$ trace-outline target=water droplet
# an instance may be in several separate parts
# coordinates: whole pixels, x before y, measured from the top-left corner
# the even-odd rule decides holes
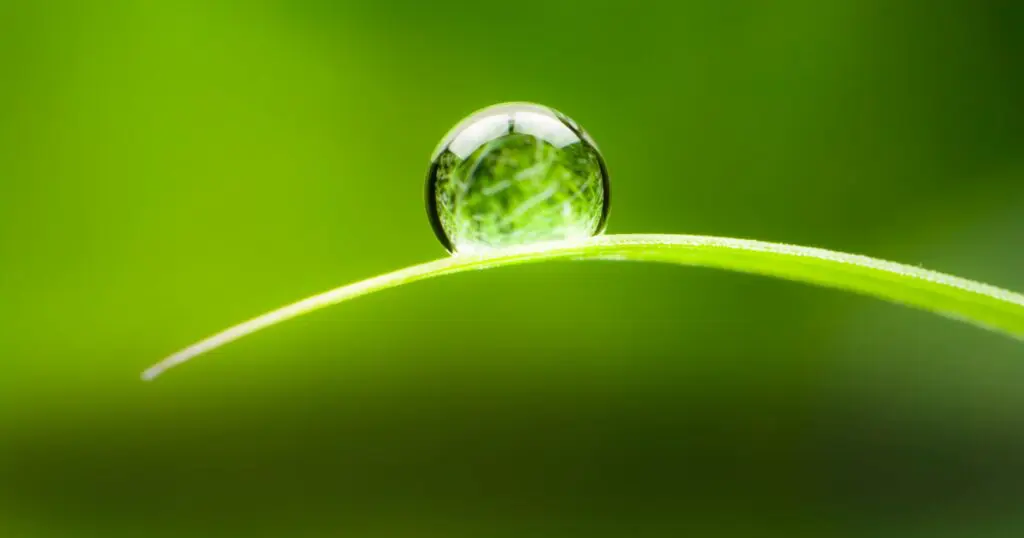
[[[603,160],[594,142],[575,122],[551,108],[527,103],[506,103],[492,106],[474,113],[454,127],[435,150],[427,178],[426,194],[428,215],[436,235],[446,249],[453,253],[475,252],[487,249],[545,241],[586,238],[603,232],[609,209],[609,177]]]

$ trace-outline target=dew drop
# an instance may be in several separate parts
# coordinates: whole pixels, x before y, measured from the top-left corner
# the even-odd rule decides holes
[[[576,123],[554,109],[530,103],[506,103],[485,108],[464,119],[446,135],[433,154],[426,184],[427,213],[436,236],[450,253],[470,253],[495,248],[546,241],[587,238],[603,232],[609,211],[609,179],[605,164],[594,142]]]

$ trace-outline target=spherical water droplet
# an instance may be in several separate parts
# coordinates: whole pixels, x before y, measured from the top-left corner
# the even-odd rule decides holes
[[[427,180],[426,193],[428,215],[438,239],[452,253],[476,252],[487,249],[545,241],[586,238],[603,232],[609,209],[609,177],[603,160],[595,144],[584,131],[569,118],[550,108],[528,103],[506,103],[480,110],[456,125],[442,141],[433,156]]]

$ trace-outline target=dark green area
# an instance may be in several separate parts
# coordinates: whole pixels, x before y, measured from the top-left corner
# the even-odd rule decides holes
[[[847,294],[732,273],[629,264],[553,264],[460,275],[354,301],[243,340],[148,385],[136,377],[152,361],[213,331],[312,292],[442,255],[423,212],[423,176],[438,136],[467,112],[499,101],[528,100],[566,111],[596,138],[613,174],[615,205],[609,231],[728,235],[826,247],[916,264],[1021,291],[1024,282],[1024,10],[1011,0],[855,0],[551,2],[531,18],[503,3],[184,0],[172,2],[43,2],[7,0],[0,7],[0,537],[240,537],[719,536],[1012,537],[1024,532],[1024,352],[1018,342],[926,314]]]

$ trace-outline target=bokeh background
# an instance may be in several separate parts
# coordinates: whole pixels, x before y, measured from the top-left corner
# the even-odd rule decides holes
[[[938,317],[862,297],[747,275],[649,264],[555,263],[460,275],[389,291],[302,318],[231,345],[147,385],[137,374],[158,358],[227,325],[317,291],[444,255],[426,220],[422,196],[429,152],[449,127],[478,107],[522,99],[557,107],[583,125],[600,144],[613,176],[610,231],[714,234],[811,245],[893,259],[1024,291],[1024,3],[1013,0],[817,0],[650,2],[353,2],[318,0],[4,1],[0,3],[0,535],[14,537],[584,537],[738,536],[1006,537],[1024,534],[1024,347],[1018,342]]]

